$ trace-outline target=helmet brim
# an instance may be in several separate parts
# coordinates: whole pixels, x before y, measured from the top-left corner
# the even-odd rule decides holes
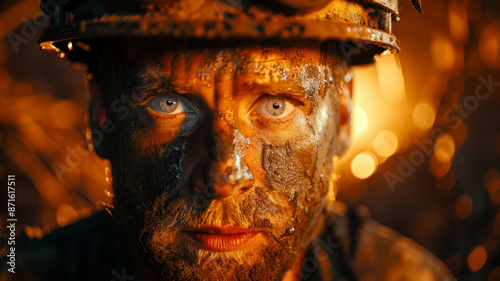
[[[78,54],[77,45],[73,42],[92,39],[138,37],[161,37],[175,39],[232,40],[248,40],[255,41],[278,40],[314,40],[323,41],[334,40],[351,43],[344,54],[354,60],[361,53],[365,58],[384,51],[398,52],[399,48],[396,37],[383,31],[366,26],[329,20],[297,19],[282,18],[250,19],[243,21],[236,19],[225,19],[220,21],[212,20],[198,20],[186,21],[172,20],[170,16],[157,13],[153,15],[107,15],[97,19],[59,25],[46,29],[42,34],[40,41],[42,48],[59,52],[64,50],[73,60],[80,60],[75,56]],[[73,48],[67,47],[68,42],[72,41]]]

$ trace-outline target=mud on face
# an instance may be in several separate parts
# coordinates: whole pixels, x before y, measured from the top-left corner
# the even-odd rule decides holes
[[[150,45],[137,54],[134,59],[117,72],[117,85],[107,102],[107,115],[120,126],[110,136],[109,156],[112,165],[116,203],[114,212],[143,246],[152,266],[167,279],[174,276],[196,280],[210,277],[222,280],[279,280],[293,264],[310,239],[321,229],[333,157],[340,113],[339,100],[340,85],[346,71],[345,63],[318,43],[259,45],[206,48],[180,43],[159,43]],[[183,242],[178,233],[185,229],[228,225],[255,229],[263,233],[249,248],[240,251],[222,252],[208,251]],[[112,102],[124,94],[130,98],[127,105]]]

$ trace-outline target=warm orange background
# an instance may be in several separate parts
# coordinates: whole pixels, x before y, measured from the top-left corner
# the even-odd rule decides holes
[[[354,96],[355,107],[353,143],[348,153],[338,161],[338,198],[352,206],[367,205],[373,218],[416,240],[444,260],[459,280],[500,280],[500,96],[500,86],[490,86],[491,95],[483,100],[477,98],[476,89],[483,79],[500,82],[500,1],[422,0],[424,15],[419,15],[408,0],[400,0],[401,20],[393,25],[402,49],[401,54],[380,57],[374,65],[354,67]],[[105,163],[93,153],[85,138],[85,88],[83,67],[76,69],[66,60],[40,50],[36,41],[43,27],[37,1],[0,1],[0,173],[5,187],[8,174],[16,174],[16,185],[18,229],[33,237],[40,237],[52,229],[69,224],[102,208],[106,188]],[[0,225],[4,234],[6,191],[0,192],[1,214]],[[69,167],[68,171],[59,175],[54,169],[54,162]],[[12,45],[12,33],[25,37],[22,44]],[[388,175],[401,176],[393,186],[387,179]],[[427,151],[417,143],[430,143],[434,145]],[[431,138],[433,132],[442,132],[435,142]],[[410,165],[410,171],[400,168],[406,160]],[[26,21],[30,22],[34,30],[28,30]],[[487,93],[488,88],[483,86],[481,93]],[[69,162],[78,163],[73,168]]]

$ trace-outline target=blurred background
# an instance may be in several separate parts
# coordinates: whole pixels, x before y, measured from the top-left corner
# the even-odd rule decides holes
[[[445,262],[458,280],[500,281],[500,0],[423,0],[423,15],[416,12],[410,1],[400,0],[401,21],[393,25],[402,49],[400,54],[379,57],[373,65],[354,67],[354,98],[355,106],[353,143],[348,153],[337,162],[338,199],[351,206],[367,206],[373,218],[422,244]],[[95,155],[86,139],[86,118],[84,66],[74,65],[52,53],[41,51],[37,43],[39,34],[49,23],[39,10],[39,1],[26,0],[22,1],[0,1],[0,175],[5,187],[8,174],[16,174],[16,213],[18,229],[31,237],[40,237],[56,228],[64,226],[102,209],[109,183],[106,178],[106,163]],[[7,191],[0,192],[1,217],[0,244],[4,247]],[[0,255],[6,253],[2,246]]]

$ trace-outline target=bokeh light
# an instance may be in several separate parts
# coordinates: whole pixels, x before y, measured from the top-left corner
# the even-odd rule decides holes
[[[413,123],[418,129],[423,130],[427,130],[431,128],[431,127],[434,123],[435,119],[435,111],[430,105],[426,103],[418,103],[414,108],[412,116]]]
[[[354,110],[353,121],[353,138],[357,138],[367,129],[369,124],[368,117],[365,111],[360,106],[356,106]]]
[[[392,132],[387,130],[383,130],[377,134],[372,143],[374,152],[380,156],[385,157],[389,157],[395,153],[397,151],[399,142],[397,137],[395,133]]]
[[[64,226],[68,224],[72,223],[77,220],[79,216],[75,209],[71,206],[67,204],[62,204],[57,208],[56,217],[57,221],[60,226]]]
[[[461,219],[467,218],[471,213],[473,208],[473,204],[471,198],[467,195],[462,195],[456,200],[455,204],[455,208],[456,216]]]
[[[491,201],[496,204],[500,204],[500,173],[497,169],[493,168],[489,170],[488,170],[483,177],[483,182],[489,195]]]
[[[473,249],[470,253],[467,259],[467,264],[471,271],[475,272],[481,269],[485,263],[487,259],[487,252],[484,246],[480,245]]]
[[[430,48],[431,57],[435,68],[444,72],[449,72],[454,69],[455,63],[455,50],[454,46],[452,42],[449,38],[444,35],[440,33],[437,33],[433,36]]]
[[[359,154],[352,160],[351,165],[352,174],[356,177],[360,179],[365,179],[371,176],[376,170],[378,163],[377,165],[377,160],[375,156],[371,153],[369,152],[363,152]]]
[[[458,1],[450,1],[448,13],[449,19],[449,25],[454,28],[450,28],[450,33],[454,41],[460,42],[464,42],[468,37],[469,30],[468,29],[468,16],[466,7]]]
[[[434,156],[438,162],[445,164],[450,162],[452,159],[455,152],[455,143],[453,138],[449,133],[445,133],[441,135],[440,135],[436,141],[435,143],[434,150]]]
[[[500,66],[500,32],[494,24],[488,24],[483,28],[479,42],[479,53],[481,58],[483,62],[491,68],[496,68]]]

